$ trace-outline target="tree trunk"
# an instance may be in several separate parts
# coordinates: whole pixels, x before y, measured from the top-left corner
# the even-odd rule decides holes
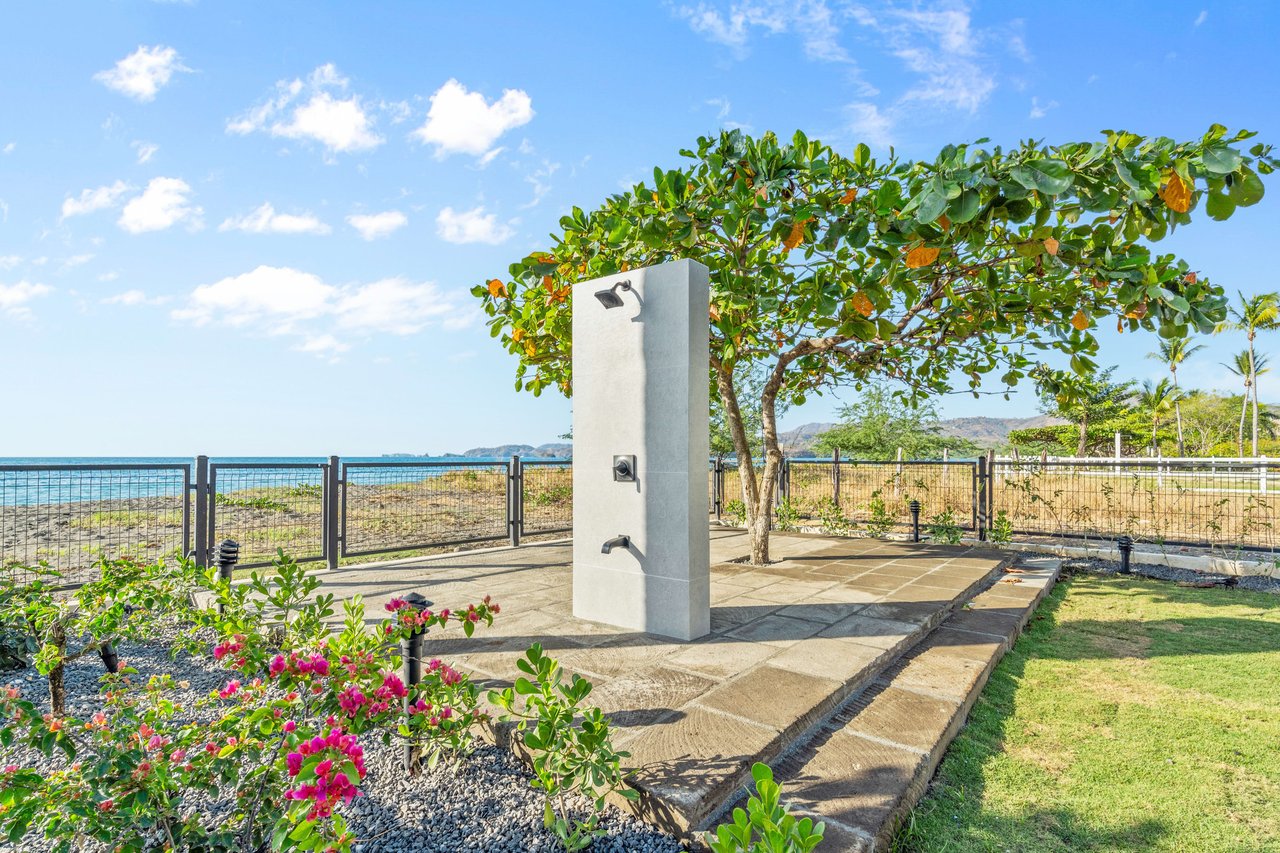
[[[746,526],[751,542],[751,561],[753,565],[766,565],[769,560],[769,537],[771,505],[778,470],[767,463],[761,476],[757,477],[731,371],[718,362],[713,362],[717,387],[734,446],[742,488],[742,498],[746,513]],[[773,443],[776,449],[776,431]],[[773,412],[769,412],[771,422]]]
[[[1245,391],[1242,401],[1242,408],[1238,431],[1238,440],[1237,444],[1239,457],[1244,457],[1244,431],[1248,408],[1249,398],[1249,384],[1246,382]]]
[[[1088,418],[1086,414],[1081,420],[1079,426],[1076,456],[1081,457],[1085,456],[1087,441],[1087,432]]]
[[[1257,382],[1256,362],[1254,352],[1254,337],[1252,331],[1249,336],[1249,363],[1252,392],[1252,417],[1251,444],[1252,456],[1258,457],[1258,439],[1259,421],[1257,395]]]
[[[61,662],[51,670],[48,677],[50,705],[52,714],[56,717],[64,717],[66,712],[65,691],[65,673],[64,666]],[[65,657],[66,647],[66,637],[65,628],[60,624],[55,624],[50,631],[50,640],[58,650],[60,662]]]
[[[1177,453],[1179,457],[1185,456],[1183,425],[1180,410],[1180,401],[1178,398],[1178,387],[1176,375],[1176,366],[1171,366],[1171,372],[1173,379],[1173,388],[1175,396],[1175,413],[1177,428]]]

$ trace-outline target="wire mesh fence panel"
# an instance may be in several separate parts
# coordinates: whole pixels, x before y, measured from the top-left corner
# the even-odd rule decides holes
[[[523,475],[522,480],[522,533],[526,535],[568,531],[572,529],[573,492],[572,488],[573,474],[571,462],[525,461],[522,466]]]
[[[997,524],[1003,517],[1016,533],[1111,539],[1124,534],[1138,541],[1159,544],[1213,545],[1228,549],[1275,551],[1280,544],[1277,528],[1280,487],[1266,461],[1179,460],[1017,461],[997,461],[992,476],[992,510]]]
[[[507,463],[465,463],[400,462],[394,463],[347,463],[343,464],[342,530],[343,556],[353,556],[502,539],[507,537],[507,481],[509,470]]]
[[[796,511],[804,518],[811,518],[817,516],[825,506],[835,500],[834,488],[833,463],[829,460],[801,460],[793,459],[788,461],[787,482],[787,495]]]
[[[94,465],[0,465],[0,565],[32,566],[42,560],[61,573],[67,583],[79,583],[93,578],[93,566],[98,560],[128,556],[149,560],[185,555],[190,545],[189,504],[190,465],[178,464]]]
[[[921,526],[935,525],[974,529],[976,513],[976,464],[972,462],[913,462],[840,460],[839,465],[839,490],[835,498],[842,516],[856,526],[865,527],[874,532],[911,524],[910,502],[916,499],[921,504]],[[793,470],[793,496],[795,492],[795,474]]]
[[[240,567],[250,567],[268,564],[279,549],[300,562],[324,559],[325,504],[325,465],[320,463],[215,463],[210,465],[209,543],[211,547],[228,538],[240,544]]]

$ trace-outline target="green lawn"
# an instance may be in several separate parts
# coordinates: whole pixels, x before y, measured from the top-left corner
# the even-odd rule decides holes
[[[963,731],[950,748],[931,789],[895,840],[896,853],[991,851],[1280,851],[1280,596],[1235,591],[1188,589],[1149,580],[1081,576],[1061,581],[1014,648],[997,667]]]

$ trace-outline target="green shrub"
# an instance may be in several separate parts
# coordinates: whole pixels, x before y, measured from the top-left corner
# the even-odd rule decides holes
[[[743,501],[737,499],[728,501],[723,505],[722,512],[722,519],[735,526],[740,526],[745,523],[746,515],[746,509]]]
[[[591,683],[577,674],[566,684],[560,664],[535,643],[516,664],[527,675],[518,677],[512,688],[488,693],[489,701],[504,711],[503,720],[518,720],[516,731],[532,758],[534,777],[531,784],[545,793],[544,826],[554,833],[566,851],[584,850],[605,832],[597,827],[608,795],[613,792],[629,800],[638,797],[636,790],[625,787],[621,760],[630,754],[613,748],[609,723],[599,708],[581,706],[593,688]],[[593,811],[584,821],[569,814],[566,796],[577,793],[590,801]]]
[[[882,537],[894,527],[895,519],[889,512],[881,490],[873,490],[868,506],[870,516],[866,525],[868,536],[875,538]]]
[[[780,499],[774,511],[774,518],[777,529],[784,532],[788,532],[797,530],[800,515],[799,506],[790,497]]]
[[[839,536],[848,536],[852,530],[852,524],[833,498],[824,498],[818,505],[817,513],[822,531],[828,535]]]
[[[750,794],[746,809],[734,808],[732,822],[720,825],[704,839],[714,853],[808,853],[816,848],[822,840],[825,828],[823,823],[814,824],[810,818],[797,819],[780,803],[781,788],[773,779],[772,770],[765,764],[756,762],[751,769],[756,786],[756,793]]]
[[[949,508],[932,516],[927,526],[928,537],[933,541],[948,544],[958,544],[962,537],[962,532],[955,519],[953,511]]]
[[[988,535],[988,540],[994,544],[1003,546],[1011,543],[1013,532],[1012,522],[1005,510],[999,510],[992,522]]]

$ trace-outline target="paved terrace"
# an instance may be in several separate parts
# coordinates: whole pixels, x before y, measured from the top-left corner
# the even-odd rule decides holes
[[[744,533],[719,529],[712,534],[711,635],[689,644],[574,618],[571,611],[571,546],[563,541],[368,568],[355,567],[323,574],[325,590],[341,598],[362,594],[374,619],[389,598],[417,590],[440,607],[459,608],[490,593],[503,607],[497,621],[469,640],[451,631],[432,633],[425,654],[451,661],[492,686],[507,686],[518,674],[515,661],[533,641],[596,684],[590,700],[607,711],[618,728],[615,744],[630,751],[642,797],[638,810],[648,819],[678,833],[704,827],[739,794],[753,760],[772,760],[810,735],[851,695],[863,690],[973,594],[990,584],[1008,562],[1002,554],[978,548],[778,534],[771,540],[775,563],[760,569],[739,562],[750,552]]]

